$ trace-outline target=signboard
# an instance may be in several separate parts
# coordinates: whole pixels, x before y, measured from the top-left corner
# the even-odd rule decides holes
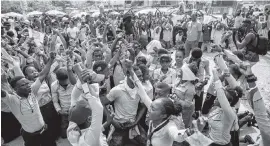
[[[266,21],[266,17],[264,16],[259,16],[259,22],[261,23],[265,23]]]

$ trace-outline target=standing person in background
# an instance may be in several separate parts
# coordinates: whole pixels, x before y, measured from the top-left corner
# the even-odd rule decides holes
[[[69,27],[68,29],[67,27],[67,33],[69,37],[69,38],[76,39],[74,40],[78,39],[79,29],[74,25],[74,21],[72,20],[70,20]]]
[[[224,27],[228,27],[228,20],[229,22],[227,15],[227,13],[224,13],[222,16],[221,21],[220,19],[221,23],[222,24],[226,26]]]
[[[198,45],[201,35],[202,29],[202,25],[201,23],[197,21],[197,14],[195,13],[194,12],[191,16],[191,21],[188,22],[185,27],[187,28],[187,39],[185,43],[185,50],[186,48],[185,57],[186,57],[190,55],[190,51],[194,48],[199,46]]]
[[[241,10],[238,10],[236,13],[236,15],[234,25],[235,28],[239,28],[241,26],[244,19],[241,14]]]
[[[169,49],[171,47],[172,37],[173,26],[171,25],[168,19],[166,19],[162,26],[163,28],[163,40],[165,44],[166,49]]]

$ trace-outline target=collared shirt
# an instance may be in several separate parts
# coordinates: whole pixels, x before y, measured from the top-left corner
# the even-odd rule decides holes
[[[6,97],[3,98],[2,96],[2,101],[6,103],[9,107],[11,111],[22,126],[23,129],[27,132],[32,133],[41,130],[41,129],[44,125],[45,124],[42,116],[40,110],[37,98],[37,93],[40,87],[41,87],[41,83],[39,79],[37,79],[31,86],[32,91],[28,97],[26,98],[22,98],[19,96],[15,94],[13,95],[9,94],[8,93]]]
[[[209,61],[206,59],[202,57],[199,65],[198,72],[196,75],[196,77],[198,77],[200,81],[203,81],[206,73],[206,76],[210,77],[209,65]],[[189,63],[190,57],[186,58],[185,57],[184,62]]]
[[[113,88],[111,90],[107,96],[108,100],[110,101],[114,101],[115,113],[115,119],[122,123],[129,121],[131,121],[136,120],[136,118],[138,107],[140,101],[140,97],[136,94],[136,97],[133,99],[130,94],[130,92],[129,94],[125,88],[124,82],[123,84],[120,84]]]
[[[49,86],[48,85],[45,81],[43,81],[36,95],[36,97],[40,107],[44,106],[45,105],[51,101],[52,101],[52,99]]]
[[[53,103],[54,103],[54,106],[57,112],[61,110],[62,109],[64,111],[68,112],[71,104],[71,95],[74,85],[70,84],[69,83],[65,90],[59,83],[59,81],[56,81],[52,83],[51,87]]]
[[[114,84],[115,86],[120,84],[120,80],[121,82],[125,77],[125,75],[122,67],[119,62],[118,64],[117,62],[117,64],[114,70],[113,76]]]
[[[202,30],[202,24],[199,22],[193,22],[191,21],[187,23],[187,41],[197,41],[198,37],[197,39],[198,35],[198,32],[201,32]]]
[[[195,93],[196,95],[195,86],[190,82],[188,81],[184,83],[179,85],[180,86],[174,87],[173,92],[176,93],[178,100],[186,101],[185,102],[188,107],[189,106],[193,105],[193,100]]]
[[[229,143],[231,138],[230,132],[233,128],[235,122],[237,122],[236,118],[237,120],[236,114],[234,120],[229,120],[233,118],[227,118],[227,117],[221,108],[218,108],[216,109],[210,113],[208,117],[209,119],[208,121],[210,129],[209,136],[214,142],[216,144],[224,145]]]
[[[185,130],[178,130],[179,128],[172,119],[166,125],[159,130],[153,133],[153,135],[151,139],[151,144],[154,146],[172,146],[173,142],[175,141],[179,142],[183,142],[187,136],[185,133]],[[147,132],[151,132],[155,129],[151,123],[153,122],[150,122],[150,125],[152,127],[148,129],[151,130]],[[157,127],[161,125],[162,123],[161,124],[157,126]]]
[[[172,87],[176,80],[177,74],[176,76],[176,71],[174,69],[170,68],[168,70],[166,74],[164,74],[161,70],[161,68],[154,70],[153,78],[154,80],[158,79],[158,80],[163,76],[167,76],[162,82],[167,84],[171,86]]]

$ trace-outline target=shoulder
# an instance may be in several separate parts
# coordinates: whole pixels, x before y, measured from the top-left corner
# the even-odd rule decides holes
[[[208,64],[209,64],[209,60],[203,57],[202,56],[201,60],[203,63]]]
[[[56,90],[59,85],[57,80],[55,81],[51,84],[51,88],[52,90]]]

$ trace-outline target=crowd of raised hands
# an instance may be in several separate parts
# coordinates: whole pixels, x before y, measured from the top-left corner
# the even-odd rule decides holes
[[[215,67],[210,69],[209,60],[203,59],[203,51],[197,47],[191,49],[190,54],[185,54],[184,37],[179,38],[180,31],[175,43],[173,39],[173,26],[169,16],[164,17],[160,21],[150,16],[145,16],[131,20],[131,16],[116,17],[102,16],[95,20],[86,16],[81,19],[69,19],[62,22],[57,18],[52,19],[47,16],[43,16],[30,21],[8,21],[3,23],[1,46],[2,53],[1,64],[1,90],[3,122],[6,127],[3,135],[10,135],[10,129],[14,133],[21,131],[25,146],[54,146],[58,137],[67,138],[70,144],[74,146],[112,146],[141,145],[154,146],[182,146],[186,145],[197,146],[237,146],[241,143],[255,144],[266,146],[270,144],[270,123],[269,112],[256,85],[257,78],[252,72],[250,62],[240,59],[227,48],[220,48],[216,45],[218,51],[214,59]],[[255,138],[249,135],[240,136],[241,130],[246,125],[256,128],[258,133]],[[164,31],[172,33],[168,42]],[[7,141],[11,141],[8,137],[2,136]],[[163,39],[160,35],[162,29]],[[14,127],[14,131],[9,128]]]

